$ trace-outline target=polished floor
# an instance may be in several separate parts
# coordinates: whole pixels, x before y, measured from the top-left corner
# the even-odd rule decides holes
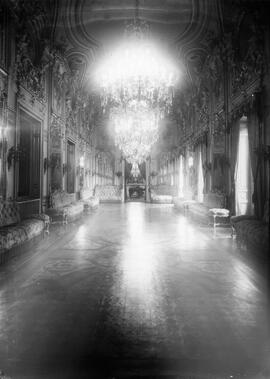
[[[268,323],[267,282],[266,265],[252,259],[250,254],[238,251],[233,240],[229,238],[229,230],[219,230],[215,239],[211,229],[191,224],[183,215],[176,213],[171,206],[155,205],[140,203],[101,205],[96,212],[67,227],[57,227],[35,248],[0,267],[0,368],[13,379],[64,378],[192,378],[225,378],[270,379],[270,345]]]

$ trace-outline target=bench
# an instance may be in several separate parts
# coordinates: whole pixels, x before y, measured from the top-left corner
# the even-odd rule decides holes
[[[66,225],[69,221],[73,221],[81,217],[83,213],[84,209],[84,205],[81,201],[76,201],[75,193],[68,193],[62,190],[57,190],[52,192],[50,196],[50,208],[47,209],[46,212],[49,216],[53,222],[61,222]]]
[[[160,185],[151,186],[150,192],[151,196],[151,201],[152,203],[165,204],[169,204],[173,203],[173,198],[177,196],[177,187],[164,184],[158,184]]]
[[[11,251],[17,248],[22,248],[28,242],[45,233],[49,233],[49,226],[50,220],[48,215],[44,214],[39,214],[31,215],[22,220],[19,211],[19,207],[15,200],[0,200],[0,264],[7,260],[7,256],[11,254]]]
[[[88,188],[83,188],[85,189],[80,190],[80,199],[84,206],[84,211],[89,211],[94,209],[98,207],[99,203],[99,199],[97,196],[93,196],[93,190],[92,190]]]
[[[207,225],[211,223],[215,226],[218,224],[229,224],[229,210],[225,209],[226,202],[226,198],[224,194],[213,192],[208,192],[210,193],[204,194],[204,198],[202,203],[195,201],[189,201],[186,206],[187,208],[187,215],[194,220],[199,223]]]
[[[94,194],[99,200],[101,203],[108,202],[117,203],[122,202],[122,191],[119,185],[96,185],[95,187]]]
[[[262,219],[260,219],[255,216],[248,215],[232,216],[230,219],[233,232],[236,236],[237,243],[240,248],[244,246],[248,249],[252,249],[256,254],[256,252],[263,253],[268,253],[269,251],[269,200],[266,200],[264,208],[264,214]]]

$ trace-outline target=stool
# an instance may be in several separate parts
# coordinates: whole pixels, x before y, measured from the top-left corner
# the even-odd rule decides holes
[[[218,221],[217,222],[217,218],[220,219],[220,218],[226,220],[224,219],[228,220],[229,218],[230,212],[228,209],[222,208],[211,208],[213,209],[209,209],[209,213],[213,216],[213,221],[214,235],[216,235],[216,227],[218,226],[225,225],[226,223]],[[228,224],[229,226],[229,223]]]

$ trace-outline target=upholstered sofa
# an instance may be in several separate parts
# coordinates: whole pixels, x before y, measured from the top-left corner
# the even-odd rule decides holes
[[[41,235],[45,232],[49,232],[49,218],[46,214],[34,215],[28,216],[27,219],[22,220],[20,216],[18,204],[14,201],[10,200],[0,200],[0,263],[3,263],[6,259],[7,255],[15,248],[24,246],[28,242]]]
[[[122,200],[122,191],[119,185],[97,185],[95,186],[94,195],[97,197],[101,203],[106,202],[121,202]]]
[[[97,196],[93,196],[93,190],[92,190],[88,188],[85,188],[80,191],[80,199],[84,206],[84,211],[89,211],[94,209],[98,207],[99,203],[99,199]]]
[[[166,184],[158,184],[160,185],[151,186],[150,190],[151,200],[152,203],[161,203],[170,204],[173,202],[173,198],[178,195],[177,194],[177,187],[168,185]]]
[[[84,209],[84,205],[81,201],[76,201],[75,193],[68,193],[62,190],[58,190],[51,193],[50,198],[50,208],[47,209],[46,212],[49,215],[53,222],[61,222],[66,225],[69,221],[77,220],[83,213]]]
[[[245,215],[235,216],[231,216],[231,223],[233,231],[236,235],[236,239],[239,247],[245,246],[255,252],[262,253],[267,253],[269,250],[269,232],[270,234],[269,225],[269,200],[267,200],[265,204],[263,217],[261,220],[254,216]]]
[[[225,209],[226,203],[226,198],[224,194],[214,192],[210,192],[204,195],[203,202],[201,203],[197,201],[188,201],[186,205],[186,212],[189,217],[202,224],[206,224],[213,223],[213,213],[209,210],[214,209]],[[229,218],[226,219],[222,217],[221,223],[229,223]],[[218,220],[215,221],[218,223]]]

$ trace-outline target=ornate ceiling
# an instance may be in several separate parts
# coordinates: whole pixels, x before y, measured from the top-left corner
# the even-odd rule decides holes
[[[79,70],[82,82],[87,78],[87,72],[92,66],[100,54],[119,41],[123,34],[125,23],[133,19],[137,10],[140,18],[147,21],[150,25],[151,35],[163,48],[169,50],[185,69],[188,77],[192,78],[197,65],[207,53],[207,43],[206,36],[218,29],[221,23],[221,12],[220,1],[204,0],[98,0],[59,0],[55,3],[56,17],[55,39],[59,42],[65,44],[67,58],[72,69]]]

